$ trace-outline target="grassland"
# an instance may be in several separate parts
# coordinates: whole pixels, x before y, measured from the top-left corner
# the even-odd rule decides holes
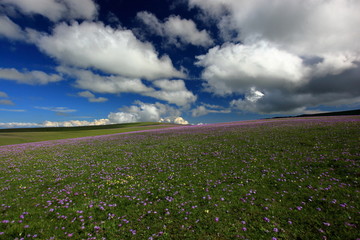
[[[359,192],[360,162],[359,144],[360,136],[360,117],[324,117],[319,118],[270,120],[199,126],[192,126],[146,131],[131,134],[113,135],[24,144],[0,147],[0,239],[270,239],[356,239],[360,237],[359,226],[360,196]]]
[[[9,145],[23,143],[62,139],[83,137],[103,135],[136,131],[150,129],[154,129],[170,127],[174,127],[174,124],[168,124],[149,122],[143,122],[139,123],[135,123],[117,124],[98,126],[65,127],[55,127],[33,128],[2,129],[0,129],[0,146],[5,145]]]

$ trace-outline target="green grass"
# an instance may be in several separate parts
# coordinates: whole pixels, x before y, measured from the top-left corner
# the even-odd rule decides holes
[[[102,135],[135,131],[141,130],[163,128],[177,126],[172,124],[167,124],[152,122],[142,122],[140,123],[131,123],[119,124],[96,126],[67,127],[55,127],[33,128],[4,129],[0,129],[0,146],[5,145],[43,141],[82,137]]]
[[[360,127],[360,118],[319,118],[266,121],[184,128],[80,140],[68,140],[59,142],[0,147],[0,239],[211,239],[334,239],[338,240],[359,238],[360,184],[360,157],[359,153]]]

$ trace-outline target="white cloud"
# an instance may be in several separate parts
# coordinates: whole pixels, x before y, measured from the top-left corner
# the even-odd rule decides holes
[[[192,92],[187,89],[183,80],[170,80],[164,79],[152,81],[151,84],[155,87],[160,89],[158,90],[150,86],[146,86],[140,79],[134,78],[128,78],[114,75],[108,76],[103,76],[98,74],[94,74],[92,71],[63,67],[58,67],[57,70],[76,78],[76,87],[100,93],[120,93],[124,92],[135,93],[151,97],[181,106],[186,106],[196,101],[196,97]]]
[[[0,128],[30,127],[60,127],[83,126],[88,126],[101,125],[121,123],[142,122],[165,122],[179,124],[188,124],[188,122],[180,116],[181,112],[177,109],[165,104],[160,103],[150,104],[138,101],[133,105],[126,107],[122,108],[119,112],[113,112],[108,115],[106,119],[96,119],[92,121],[81,120],[59,121],[45,121],[41,123],[26,123],[16,122],[4,123],[0,123]],[[66,113],[75,112],[76,110],[63,107],[36,107],[39,109],[47,110],[57,112]],[[14,111],[16,110],[0,109],[0,111]],[[18,110],[19,112],[25,110]]]
[[[70,113],[75,112],[78,110],[67,108],[69,107],[36,107],[34,108],[43,110],[52,111],[58,113]]]
[[[0,128],[19,128],[23,127],[21,128],[32,127],[39,127],[39,124],[35,123],[16,122],[12,122],[6,123],[0,122]]]
[[[191,20],[182,19],[178,16],[172,16],[164,23],[165,25],[165,31],[172,41],[177,41],[175,40],[178,36],[182,42],[205,47],[209,46],[213,44],[213,41],[206,30],[203,30],[199,31],[196,26],[194,22]]]
[[[151,91],[154,91],[154,89],[146,86],[140,79],[136,78],[128,78],[120,76],[115,75],[105,76],[93,73],[92,71],[66,67],[61,66],[57,68],[58,71],[76,79],[75,84],[76,87],[93,91],[99,93],[120,93],[124,92],[137,93],[143,93]]]
[[[358,27],[360,20],[360,16],[358,12],[360,8],[360,1],[330,0],[322,0],[314,1],[310,0],[298,1],[256,0],[250,1],[228,0],[210,0],[206,1],[198,0],[189,0],[190,7],[199,7],[211,16],[217,18],[218,22],[227,20],[228,24],[222,26],[230,28],[229,31],[236,30],[238,34],[238,40],[247,41],[252,38],[257,37],[279,44],[284,48],[298,54],[310,54],[321,55],[330,51],[340,52],[347,51],[358,51],[360,47],[358,42],[353,39],[358,39],[360,35],[360,30]]]
[[[46,17],[54,22],[64,19],[81,19],[92,20],[96,18],[97,14],[97,7],[93,0],[36,0],[2,0],[1,4],[5,6],[11,6],[15,7],[20,11],[25,14],[30,15],[39,14]]]
[[[57,74],[48,74],[44,72],[40,71],[31,71],[25,70],[21,72],[14,68],[0,68],[0,80],[10,80],[15,81],[19,83],[34,85],[44,85],[53,82],[57,82],[63,80],[61,76]]]
[[[103,97],[99,97],[97,98],[94,94],[89,91],[81,91],[83,92],[78,92],[78,94],[77,95],[81,97],[87,98],[89,102],[97,102],[99,103],[108,101],[108,99]]]
[[[184,74],[176,70],[173,66],[169,57],[165,55],[160,58],[154,48],[150,43],[139,41],[130,30],[114,29],[101,23],[89,22],[84,22],[80,24],[73,22],[70,26],[63,22],[54,28],[52,36],[43,34],[39,36],[36,42],[37,46],[44,52],[64,64],[85,68],[96,68],[106,73],[119,75],[129,78],[143,78],[152,80],[167,77],[182,77]]]
[[[154,104],[150,104],[140,103],[138,105],[134,105],[126,108],[123,108],[123,112],[112,113],[108,116],[111,122],[121,122],[125,120],[123,119],[129,119],[130,122],[156,122],[160,120],[161,113],[159,108]]]
[[[192,116],[195,117],[206,115],[210,112],[209,111],[205,106],[198,106],[198,107],[192,110]]]
[[[117,113],[110,113],[108,116],[110,122],[113,123],[130,123],[137,122],[139,121],[139,117],[135,114],[131,113],[119,112],[115,112]]]
[[[23,30],[16,24],[6,16],[0,16],[0,36],[1,36],[14,40],[25,40],[25,34]]]
[[[120,112],[112,113],[109,114],[108,118],[111,123],[139,122],[169,122],[179,124],[187,124],[189,123],[180,116],[180,112],[176,109],[167,105],[159,103],[152,104],[148,104],[140,102],[135,103],[137,104],[126,108],[122,108]]]
[[[183,125],[187,125],[190,123],[181,117],[178,117],[174,119],[174,123],[177,124]]]
[[[0,122],[0,128],[16,128],[37,127],[67,127],[86,126],[90,126],[103,125],[110,124],[109,120],[107,119],[97,119],[99,120],[89,121],[72,120],[66,121],[45,121],[41,123],[35,123],[27,122],[29,123],[23,122],[14,122],[4,123]]]
[[[258,94],[255,92],[247,92],[244,98],[235,99],[230,102],[230,106],[235,109],[247,112],[252,112],[264,114],[302,114],[307,112],[308,108],[312,108],[325,105],[330,106],[353,106],[353,108],[358,108],[360,103],[360,90],[359,92],[360,82],[356,79],[347,79],[345,78],[335,84],[330,84],[327,89],[320,88],[316,90],[316,86],[308,86],[290,91],[275,90],[267,91],[264,93]],[[344,90],[337,86],[346,85],[350,84],[354,89],[352,92]],[[319,79],[319,81],[325,81],[328,79]]]
[[[162,118],[158,121],[164,123],[173,123],[183,125],[187,125],[190,123],[181,117],[169,117],[167,118]]]
[[[210,113],[229,113],[231,112],[230,109],[227,109],[222,107],[211,105],[206,104],[198,106],[198,107],[191,110],[192,114],[193,117],[197,117],[209,114]]]
[[[240,110],[264,113],[297,113],[307,111],[307,107],[315,107],[321,105],[358,104],[360,95],[358,75],[360,71],[360,28],[359,1],[327,0],[282,1],[272,0],[256,0],[250,1],[228,0],[189,0],[189,7],[200,7],[203,19],[215,21],[223,40],[233,42],[241,42],[241,44],[229,43],[215,47],[206,54],[199,57],[197,65],[204,67],[202,75],[206,82],[205,86],[207,90],[219,95],[234,94],[245,94],[243,98],[232,100],[232,106]],[[253,88],[265,95],[258,99],[250,93]],[[251,101],[253,96],[257,101]]]
[[[313,0],[294,1],[258,0],[249,1],[227,0],[211,0],[207,1],[195,0],[189,0],[189,5],[200,7],[201,9],[217,19],[219,27],[222,27],[222,32],[236,32],[235,40],[240,41],[247,45],[260,40],[271,42],[283,50],[299,56],[317,56],[325,58],[328,56],[341,55],[349,55],[353,58],[358,58],[360,53],[360,43],[356,40],[360,38],[360,30],[358,27],[360,23],[360,14],[358,14],[360,7],[360,1],[327,0],[311,1]]]
[[[64,121],[60,122],[46,121],[41,124],[39,124],[39,127],[66,127],[85,126],[89,126],[102,125],[109,124],[109,121],[106,119],[98,119],[100,120],[96,120],[92,121],[93,122],[82,120],[84,121],[76,120]]]
[[[320,62],[313,66],[312,72],[312,76],[316,77],[320,77],[328,75],[336,75],[340,74],[346,70],[347,70],[358,67],[356,63],[358,61],[360,61],[360,56],[356,57],[354,55],[342,54],[329,54],[324,56],[324,60]]]
[[[245,96],[245,98],[247,101],[255,103],[256,102],[263,97],[264,97],[264,94],[261,92],[257,90],[254,87],[250,88],[249,94],[248,92]]]
[[[187,89],[183,80],[173,80],[164,79],[160,80],[157,80],[153,82],[154,85],[162,90],[157,91],[154,91],[146,93],[145,95],[149,96],[175,104],[179,106],[186,106],[196,101],[197,97],[190,91]]]
[[[213,44],[213,40],[211,38],[209,34],[206,30],[198,30],[195,23],[191,20],[183,19],[179,16],[169,16],[164,23],[160,22],[154,14],[147,12],[140,12],[137,14],[137,18],[147,25],[153,33],[160,36],[167,37],[169,42],[173,44],[179,44],[180,41],[183,44],[191,44],[196,46],[200,46],[207,47]]]
[[[207,81],[207,86],[209,90],[217,94],[222,95],[228,94],[236,92],[243,93],[252,86],[256,86],[262,88],[276,88],[289,87],[300,83],[306,80],[309,69],[303,63],[302,59],[297,56],[278,49],[269,43],[265,42],[260,42],[252,45],[232,44],[227,44],[221,47],[213,47],[206,55],[198,56],[198,61],[196,64],[205,68],[201,76]]]
[[[204,67],[202,76],[206,81],[205,87],[209,91],[219,95],[235,94],[245,94],[245,97],[230,102],[233,107],[240,110],[261,113],[272,113],[295,114],[304,113],[308,107],[317,107],[321,105],[334,106],[332,105],[355,104],[359,103],[360,87],[359,77],[360,69],[353,55],[328,55],[314,63],[308,64],[306,59],[277,48],[270,44],[262,41],[251,45],[233,44],[226,44],[221,47],[214,47],[205,55],[199,56],[197,64]],[[193,116],[203,115],[209,112],[205,109],[198,108],[193,111]]]
[[[257,90],[253,87],[245,94],[243,99],[233,100],[230,102],[230,106],[237,109],[245,111],[256,112],[260,111],[256,108],[258,107],[257,104],[258,101],[266,95]]]

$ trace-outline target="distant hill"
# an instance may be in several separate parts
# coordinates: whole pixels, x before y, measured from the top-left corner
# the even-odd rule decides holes
[[[332,112],[319,113],[313,114],[304,114],[295,116],[291,116],[273,117],[276,118],[289,118],[306,117],[312,117],[329,116],[341,116],[356,115],[360,115],[360,109],[355,110],[340,111]]]
[[[355,110],[342,111],[334,112],[319,113],[315,114],[306,114],[295,116],[296,117],[306,117],[323,116],[337,116],[354,115],[360,115],[360,109]]]

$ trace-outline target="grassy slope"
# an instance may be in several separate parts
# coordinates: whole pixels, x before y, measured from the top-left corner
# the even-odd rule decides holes
[[[264,124],[251,123],[242,125],[230,124],[197,127],[168,131],[160,134],[152,133],[133,134],[126,137],[114,136],[98,140],[90,140],[44,147],[1,147],[0,162],[0,239],[32,238],[45,239],[105,239],[206,239],[212,240],[233,239],[358,239],[360,199],[359,189],[359,121],[345,121],[333,122],[325,117],[323,121],[316,119],[295,119],[283,121],[269,121]]]
[[[62,139],[73,138],[102,135],[118,133],[127,132],[149,129],[166,128],[164,127],[175,126],[167,124],[150,122],[143,122],[141,123],[131,123],[97,126],[75,127],[59,127],[39,128],[5,129],[0,129],[0,146],[5,145],[9,145],[23,143]]]

